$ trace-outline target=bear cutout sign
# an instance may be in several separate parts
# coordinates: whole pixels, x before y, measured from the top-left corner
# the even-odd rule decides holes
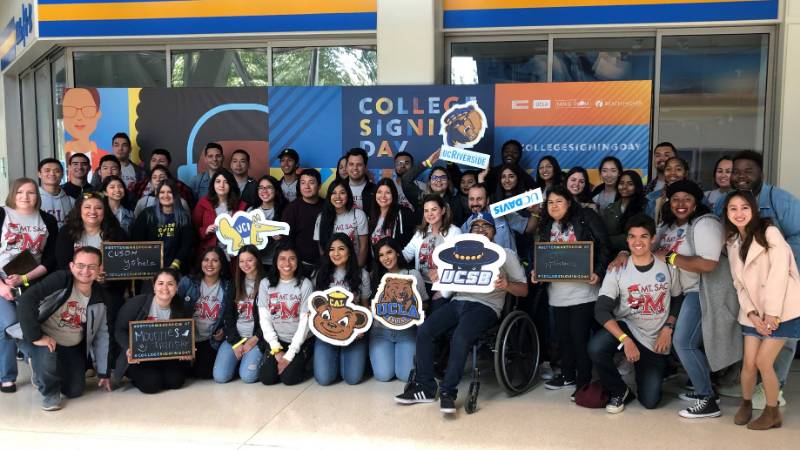
[[[367,332],[371,326],[373,319],[369,309],[354,303],[354,298],[353,294],[339,287],[334,287],[326,290],[313,292],[307,300],[310,314],[308,323],[311,331],[319,339],[334,346],[349,346],[358,336]]]
[[[425,318],[425,314],[423,310],[421,296],[418,291],[417,278],[412,275],[386,273],[381,279],[381,283],[371,304],[371,308],[374,319],[388,328],[396,330],[402,330],[410,328],[416,325],[421,325]]]

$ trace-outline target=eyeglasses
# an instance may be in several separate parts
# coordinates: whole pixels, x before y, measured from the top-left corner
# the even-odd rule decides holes
[[[484,224],[473,224],[470,229],[471,232],[478,231],[478,232],[485,231],[490,229],[494,229],[494,227],[490,224],[486,223]]]
[[[273,191],[276,189],[272,186],[260,186],[256,189],[261,192],[269,191]]]
[[[74,263],[75,268],[79,269],[77,270],[82,270],[87,269],[91,271],[96,271],[99,269],[99,265],[97,264]]]
[[[74,118],[77,114],[80,111],[84,118],[92,118],[96,117],[98,110],[97,106],[85,106],[81,107],[67,106],[63,106],[62,109],[64,118]]]
[[[431,182],[434,182],[447,181],[448,177],[446,175],[442,175],[438,176],[434,175],[435,176],[431,176]]]

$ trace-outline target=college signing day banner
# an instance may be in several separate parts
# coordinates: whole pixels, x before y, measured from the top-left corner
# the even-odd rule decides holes
[[[482,155],[492,156],[491,165],[499,164],[501,143],[514,138],[523,144],[522,166],[531,171],[545,154],[556,157],[564,170],[580,164],[592,172],[607,154],[621,159],[623,166],[647,173],[651,109],[651,81],[626,81],[618,82],[512,84],[455,86],[287,87],[253,88],[151,88],[117,89],[72,88],[65,91],[63,102],[66,155],[76,152],[88,154],[94,168],[104,154],[111,153],[111,138],[118,131],[126,132],[133,141],[132,160],[138,161],[156,147],[170,150],[178,177],[186,182],[205,167],[201,155],[207,141],[221,143],[227,157],[238,147],[251,153],[251,176],[257,177],[270,171],[279,174],[277,155],[284,147],[296,148],[301,156],[300,166],[321,168],[323,180],[331,181],[339,158],[351,147],[363,147],[370,154],[369,167],[378,176],[391,176],[394,155],[402,150],[411,153],[420,162],[441,146],[472,167],[487,163]]]

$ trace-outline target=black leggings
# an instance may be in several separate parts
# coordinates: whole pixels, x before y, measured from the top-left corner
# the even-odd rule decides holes
[[[154,394],[166,389],[179,389],[185,384],[187,365],[184,361],[170,360],[164,361],[153,361],[143,362],[136,364],[130,364],[126,372],[132,383],[135,386],[142,392],[148,394]]]
[[[197,379],[211,379],[213,374],[213,368],[217,353],[217,350],[212,347],[210,339],[213,339],[213,337],[208,340],[196,343],[195,359],[191,368],[189,375],[190,376]]]
[[[279,376],[276,358],[267,351],[264,362],[261,367],[260,379],[264,385],[274,385],[281,382],[286,385],[295,385],[300,383],[308,377],[307,365],[313,356],[314,338],[308,338],[302,345],[298,352],[283,372]],[[281,346],[288,350],[289,344],[281,342]]]
[[[581,387],[589,383],[592,378],[592,362],[588,353],[588,344],[593,331],[595,301],[577,305],[562,307],[554,307],[556,329],[561,355],[561,366],[563,376],[568,380],[574,380],[577,387]]]

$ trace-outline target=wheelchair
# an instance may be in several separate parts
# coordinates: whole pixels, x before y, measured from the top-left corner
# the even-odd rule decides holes
[[[518,309],[519,300],[515,297],[507,296],[499,324],[491,328],[472,346],[472,361],[471,380],[465,404],[465,411],[470,415],[478,410],[478,396],[480,389],[480,382],[481,370],[478,365],[479,354],[489,352],[493,355],[493,366],[495,375],[499,384],[509,397],[526,393],[534,385],[538,368],[540,348],[540,344],[535,324],[528,314]]]

